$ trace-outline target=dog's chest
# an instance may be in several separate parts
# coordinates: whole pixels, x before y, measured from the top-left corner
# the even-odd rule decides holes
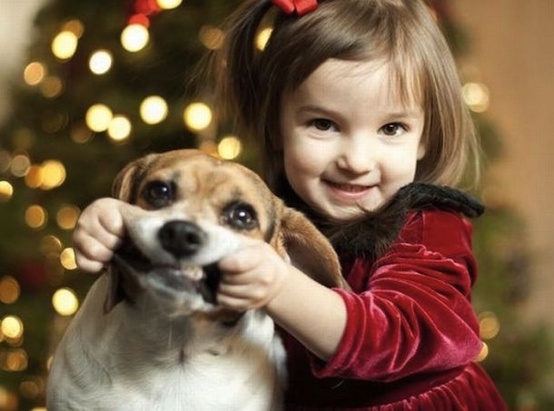
[[[111,375],[111,388],[105,390],[105,397],[100,400],[100,409],[151,410],[182,410],[209,411],[226,410],[249,411],[272,410],[275,405],[281,403],[282,388],[285,382],[284,371],[285,353],[280,340],[275,334],[274,325],[270,318],[260,312],[248,312],[236,326],[218,329],[208,322],[187,325],[187,334],[191,335],[184,344],[177,344],[180,332],[175,329],[164,335],[158,335],[159,342],[150,356],[141,356],[148,361],[135,361],[132,367],[124,367],[120,363]],[[124,359],[120,357],[117,361],[134,361],[131,357]],[[132,343],[128,341],[127,348],[131,348]]]

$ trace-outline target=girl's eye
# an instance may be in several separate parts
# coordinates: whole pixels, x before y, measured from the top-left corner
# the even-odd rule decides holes
[[[384,125],[381,129],[384,134],[388,136],[395,136],[402,132],[402,131],[406,131],[406,127],[403,124],[399,123],[389,123]]]
[[[322,131],[328,131],[335,128],[335,124],[330,120],[322,118],[319,118],[311,120],[310,125],[316,128],[317,130]]]

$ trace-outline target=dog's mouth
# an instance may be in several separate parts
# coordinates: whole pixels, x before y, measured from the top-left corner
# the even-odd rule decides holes
[[[207,303],[216,304],[216,295],[219,284],[221,273],[216,263],[203,266],[192,265],[184,263],[176,265],[160,264],[153,262],[149,259],[135,246],[131,240],[127,238],[122,246],[114,255],[113,262],[120,271],[136,276],[140,282],[140,277],[144,278],[148,276],[155,280],[158,286],[172,292],[179,292],[198,293]]]

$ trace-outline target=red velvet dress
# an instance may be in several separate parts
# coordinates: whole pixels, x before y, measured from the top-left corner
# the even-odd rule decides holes
[[[482,347],[477,320],[471,304],[471,289],[476,277],[476,265],[471,246],[472,226],[460,213],[437,210],[421,210],[408,213],[398,236],[386,252],[373,261],[350,255],[343,255],[341,259],[344,275],[352,288],[352,292],[336,289],[346,304],[348,316],[345,332],[335,356],[325,363],[313,356],[289,335],[283,335],[288,354],[289,387],[286,398],[287,410],[311,410],[438,411],[444,410],[493,411],[506,409],[503,401],[490,379],[479,365],[474,362]]]

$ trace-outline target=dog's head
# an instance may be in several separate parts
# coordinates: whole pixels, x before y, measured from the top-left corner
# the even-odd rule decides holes
[[[123,297],[133,299],[137,293],[152,292],[157,298],[169,303],[178,311],[185,312],[213,310],[219,274],[216,264],[221,258],[237,249],[243,236],[261,239],[272,245],[283,258],[290,258],[292,263],[326,286],[345,286],[336,254],[328,242],[302,214],[285,206],[280,199],[273,195],[257,174],[236,163],[221,160],[196,150],[179,150],[160,154],[153,154],[139,159],[126,166],[114,180],[113,196],[139,207],[132,207],[124,216],[128,239],[114,257],[114,293],[107,303],[108,310]]]

